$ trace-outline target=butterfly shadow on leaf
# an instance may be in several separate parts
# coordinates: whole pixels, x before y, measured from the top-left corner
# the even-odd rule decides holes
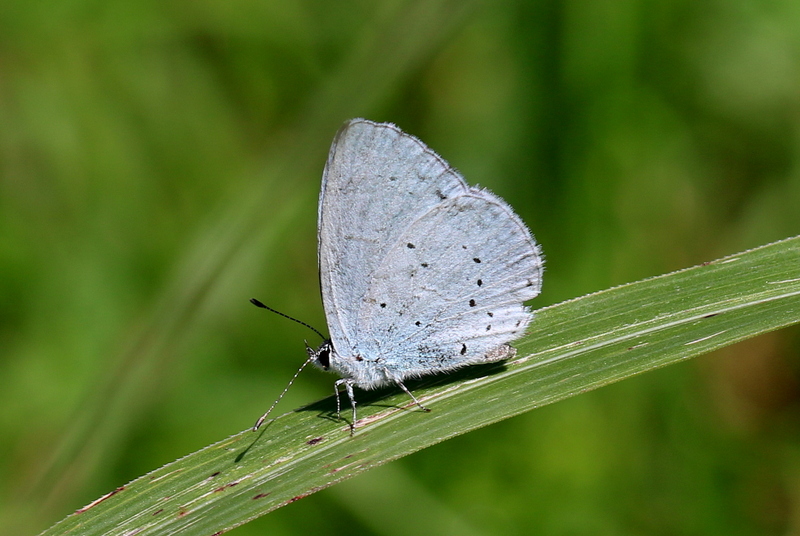
[[[455,384],[466,381],[495,375],[507,369],[507,362],[496,362],[472,365],[446,373],[434,374],[417,379],[403,381],[407,388],[418,398],[423,398],[426,393],[434,391],[438,388]],[[363,390],[356,388],[356,400],[359,413],[370,413],[369,408],[420,410],[406,394],[396,385],[388,385],[384,387],[372,390]],[[318,412],[318,417],[324,419],[336,422],[342,422],[337,416],[336,405],[336,396],[331,396],[296,409],[296,413],[308,411]],[[340,397],[342,417],[348,415],[351,409],[346,393],[342,391]],[[386,398],[397,396],[392,404],[385,402]]]
[[[404,382],[407,388],[418,397],[424,398],[427,391],[434,391],[438,388],[474,379],[489,377],[507,370],[507,362],[495,362],[492,363],[472,365],[446,373],[434,374],[418,379],[408,380]],[[399,387],[390,385],[376,390],[357,390],[356,394],[358,407],[363,415],[359,420],[384,410],[390,409],[414,411],[420,409],[402,392]],[[343,418],[338,418],[336,409],[337,405],[335,396],[331,396],[296,409],[295,412],[317,412],[319,418],[338,423],[351,422],[347,417],[351,409],[345,393],[340,393],[341,407]],[[255,439],[249,446],[237,455],[235,462],[239,464],[258,439]],[[392,396],[397,396],[397,404],[391,404],[381,401]],[[261,428],[259,437],[265,433],[273,421],[269,421]],[[380,408],[376,413],[368,408]]]

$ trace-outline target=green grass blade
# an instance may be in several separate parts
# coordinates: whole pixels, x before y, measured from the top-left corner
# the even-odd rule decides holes
[[[180,349],[196,340],[198,326],[215,306],[209,304],[220,299],[218,293],[236,294],[232,289],[253,281],[256,269],[263,276],[271,268],[262,264],[268,250],[309,200],[317,200],[320,173],[332,136],[346,119],[367,114],[405,83],[421,64],[433,57],[452,33],[462,26],[479,3],[472,1],[438,0],[434,1],[402,0],[375,5],[375,11],[365,10],[367,18],[353,37],[353,47],[343,49],[341,63],[314,88],[314,95],[280,134],[274,132],[264,152],[265,169],[237,194],[231,194],[223,209],[210,211],[208,219],[199,224],[195,235],[184,238],[185,248],[174,260],[173,271],[150,307],[142,310],[143,322],[133,321],[130,338],[107,358],[83,404],[77,410],[50,454],[43,457],[38,473],[26,483],[26,490],[13,498],[26,507],[18,510],[22,518],[7,526],[8,520],[0,516],[0,532],[30,526],[62,510],[92,477],[110,464],[110,452],[117,448],[128,424],[154,403],[153,389],[184,354]],[[203,101],[202,106],[212,108],[225,105]],[[309,157],[317,147],[318,159]]]
[[[332,418],[336,403],[330,398],[280,417],[256,434],[246,431],[180,459],[134,481],[73,514],[43,534],[119,535],[184,534],[209,535],[224,531],[358,473],[468,431],[529,410],[655,368],[679,361],[800,321],[800,236],[692,268],[597,293],[540,310],[529,334],[518,343],[520,357],[504,365],[473,368],[413,385],[415,393],[433,412],[419,412],[402,393],[362,393],[357,434],[351,438],[346,425]]]

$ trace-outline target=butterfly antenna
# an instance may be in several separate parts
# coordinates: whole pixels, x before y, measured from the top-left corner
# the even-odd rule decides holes
[[[287,392],[299,375],[307,365],[315,359],[317,356],[309,352],[309,357],[296,372],[279,396],[273,403],[264,415],[259,418],[251,430],[257,431]],[[324,335],[312,326],[306,323],[267,306],[255,298],[251,298],[250,302],[260,308],[265,309],[302,325],[314,331],[321,339],[326,340]]]
[[[264,415],[259,418],[253,427],[252,431],[257,431],[271,413],[276,406],[284,396],[302,371],[316,356],[311,355],[301,366],[294,375],[277,399],[273,403]]]
[[[312,326],[302,321],[267,306],[255,298],[251,298],[250,302],[257,307],[265,309],[293,321],[306,327],[310,329],[320,336],[321,339],[326,340],[328,339],[320,332]]]

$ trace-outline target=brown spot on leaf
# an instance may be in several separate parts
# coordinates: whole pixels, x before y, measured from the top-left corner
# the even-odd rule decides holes
[[[76,510],[76,514],[84,513],[85,512],[104,501],[119,493],[125,489],[125,486],[120,486],[113,491],[99,498],[80,509]]]

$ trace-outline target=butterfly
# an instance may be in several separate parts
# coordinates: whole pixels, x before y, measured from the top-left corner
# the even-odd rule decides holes
[[[330,336],[316,349],[308,348],[309,362],[341,376],[334,384],[340,414],[339,393],[343,385],[352,406],[351,432],[357,421],[354,387],[368,390],[393,384],[405,391],[421,409],[426,409],[404,384],[405,380],[437,373],[446,373],[465,366],[500,361],[515,356],[515,349],[505,344],[523,334],[534,315],[524,303],[540,294],[543,270],[543,253],[524,223],[502,199],[484,189],[470,187],[448,163],[414,136],[405,133],[393,124],[354,119],[345,123],[335,136],[323,174],[318,213],[318,250],[321,293]],[[253,427],[258,429],[272,408]]]

